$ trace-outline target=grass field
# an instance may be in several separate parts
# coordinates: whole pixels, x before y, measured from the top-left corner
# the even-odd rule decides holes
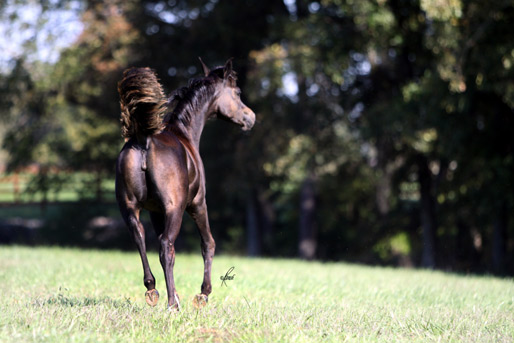
[[[0,247],[0,342],[346,342],[514,342],[514,283],[512,279],[455,275],[438,272],[369,267],[338,263],[323,263],[288,260],[254,259],[223,256],[215,257],[213,269],[213,292],[206,307],[200,310],[194,308],[191,300],[198,291],[202,280],[202,255],[177,255],[175,268],[176,282],[183,310],[179,313],[170,313],[165,309],[166,295],[162,272],[156,253],[149,256],[161,298],[159,305],[152,309],[145,304],[140,261],[137,253],[49,248]],[[225,274],[233,266],[234,279],[226,281],[227,286],[221,286],[220,276]]]

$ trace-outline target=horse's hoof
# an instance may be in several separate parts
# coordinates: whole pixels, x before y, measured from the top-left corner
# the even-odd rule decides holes
[[[180,310],[180,299],[178,293],[175,293],[174,296],[175,303],[172,305],[170,305],[168,304],[167,310],[171,312],[179,312]]]
[[[208,300],[208,296],[204,294],[198,294],[194,297],[193,302],[194,307],[198,309],[203,307],[207,305]]]
[[[148,290],[145,294],[145,299],[148,305],[152,306],[152,307],[156,306],[159,299],[159,294],[157,290],[155,289],[151,289],[153,290]]]
[[[180,312],[180,308],[179,304],[175,304],[177,303],[174,304],[170,306],[169,304],[167,307],[167,311],[170,312]]]

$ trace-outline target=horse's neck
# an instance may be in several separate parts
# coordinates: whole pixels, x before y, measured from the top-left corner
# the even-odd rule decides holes
[[[185,128],[188,138],[195,147],[199,150],[200,141],[204,126],[211,111],[210,104],[206,103],[199,106],[198,105],[198,109],[191,110],[190,117],[190,122],[187,128]]]

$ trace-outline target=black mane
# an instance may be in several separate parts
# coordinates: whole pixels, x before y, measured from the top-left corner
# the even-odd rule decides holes
[[[186,127],[190,125],[192,117],[203,104],[214,95],[216,84],[224,81],[224,71],[223,67],[218,67],[210,71],[208,76],[204,77],[190,79],[187,86],[178,89],[172,93],[168,101],[168,107],[170,111],[165,117],[164,121],[168,129],[182,125]],[[227,78],[231,86],[235,87],[237,78],[235,72],[231,71]]]

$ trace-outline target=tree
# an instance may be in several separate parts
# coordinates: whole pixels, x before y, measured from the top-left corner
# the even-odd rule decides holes
[[[119,111],[117,103],[116,84],[119,74],[130,62],[134,55],[130,46],[138,37],[137,33],[123,17],[120,5],[113,1],[99,3],[93,2],[83,13],[82,21],[84,30],[74,45],[62,52],[59,61],[54,64],[50,62],[38,62],[31,63],[22,59],[18,61],[10,76],[11,81],[7,86],[12,95],[12,106],[8,107],[11,127],[4,140],[4,146],[10,153],[8,169],[12,170],[37,162],[40,171],[34,180],[34,191],[42,191],[43,197],[54,188],[61,188],[66,180],[54,173],[59,170],[89,171],[96,174],[95,179],[90,181],[95,185],[97,199],[101,197],[101,179],[112,170],[112,164],[120,147],[119,128],[116,122]],[[85,185],[86,190],[91,185]]]
[[[21,59],[9,76],[3,74],[0,83],[8,96],[1,99],[20,129],[6,140],[13,166],[34,161],[52,167],[94,170],[100,177],[109,171],[121,143],[118,132],[116,84],[122,69],[129,65],[153,67],[170,92],[199,74],[198,55],[211,66],[234,56],[244,99],[257,114],[257,123],[249,136],[218,122],[205,129],[201,147],[207,174],[208,199],[214,233],[222,248],[243,252],[255,255],[299,255],[304,258],[345,259],[376,263],[406,263],[420,266],[510,272],[514,266],[507,257],[513,252],[513,114],[514,102],[512,34],[513,5],[508,1],[480,2],[468,0],[427,1],[373,0],[272,1],[220,2],[205,0],[186,1],[83,2],[84,32],[75,44],[64,52],[57,64],[41,64],[40,73],[33,73],[31,61]]]

